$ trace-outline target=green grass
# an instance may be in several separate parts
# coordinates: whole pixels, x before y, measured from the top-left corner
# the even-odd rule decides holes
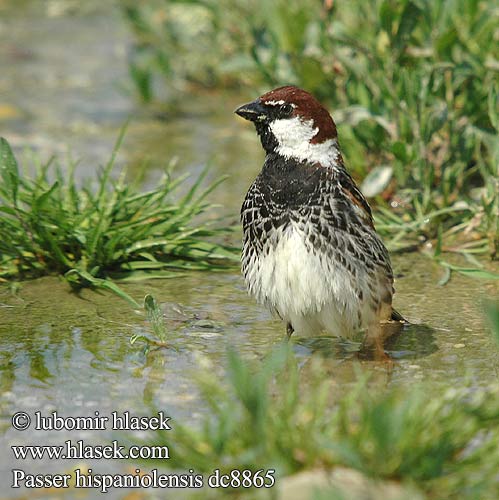
[[[486,312],[493,336],[499,347],[499,301],[492,302],[491,301],[486,304]]]
[[[123,10],[134,35],[134,51],[130,60],[131,76],[144,100],[157,97],[153,89],[169,88],[169,97],[201,87],[244,88],[249,96],[279,85],[292,83],[311,91],[328,106],[339,125],[339,136],[349,167],[358,180],[364,179],[363,189],[376,197],[376,224],[392,250],[420,248],[429,241],[442,252],[458,253],[472,259],[477,254],[499,258],[499,47],[497,36],[499,9],[494,0],[401,0],[311,2],[303,0],[149,0],[139,4],[122,0]]]
[[[184,195],[175,193],[186,177],[173,179],[168,170],[151,190],[142,193],[136,184],[126,182],[124,170],[116,181],[111,176],[120,138],[109,162],[98,174],[93,183],[89,180],[79,187],[74,178],[74,165],[65,173],[50,162],[38,169],[34,177],[21,173],[10,147],[5,138],[0,140],[0,279],[27,278],[50,274],[62,274],[74,287],[91,286],[107,288],[126,298],[130,299],[112,280],[119,279],[123,281],[149,278],[178,276],[180,271],[193,269],[202,270],[225,269],[238,261],[238,256],[231,247],[215,242],[222,240],[228,230],[219,219],[202,223],[195,219],[215,208],[205,199],[223,179],[218,180],[202,189],[206,169],[194,182]]]
[[[262,361],[250,363],[231,351],[228,357],[228,378],[222,382],[210,367],[196,374],[202,397],[209,411],[196,426],[175,422],[172,432],[154,432],[150,445],[167,445],[174,451],[167,465],[178,470],[195,469],[197,473],[210,473],[216,465],[224,474],[234,469],[245,470],[276,469],[277,484],[286,476],[305,470],[329,470],[337,466],[353,468],[370,478],[378,480],[395,480],[406,486],[415,487],[430,498],[496,498],[499,493],[497,441],[499,437],[499,395],[497,387],[483,391],[465,387],[445,389],[415,385],[411,390],[381,387],[367,380],[360,380],[354,388],[346,391],[324,376],[324,368],[319,361],[304,377],[295,357],[284,347],[274,351]],[[159,463],[149,462],[150,466],[166,466]]]

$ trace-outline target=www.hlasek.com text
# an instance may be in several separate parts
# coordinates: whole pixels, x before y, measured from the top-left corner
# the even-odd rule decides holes
[[[15,459],[20,460],[32,459],[37,460],[47,459],[54,460],[65,459],[82,460],[98,460],[102,459],[109,460],[132,459],[170,459],[170,453],[168,445],[132,445],[127,448],[115,440],[107,445],[91,445],[85,444],[83,440],[74,442],[68,440],[62,445],[12,445],[11,449]]]

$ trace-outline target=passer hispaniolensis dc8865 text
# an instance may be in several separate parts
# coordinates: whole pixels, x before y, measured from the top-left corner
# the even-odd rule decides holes
[[[292,86],[285,86],[271,91],[235,110],[238,115],[254,123],[266,155],[263,168],[246,195],[241,211],[243,230],[242,270],[250,294],[286,322],[288,336],[295,331],[302,334],[314,335],[323,331],[342,337],[351,337],[355,332],[364,331],[366,343],[381,348],[383,337],[381,323],[393,319],[402,319],[392,310],[393,276],[389,255],[374,226],[370,206],[345,168],[337,138],[336,126],[327,110],[308,92]]]

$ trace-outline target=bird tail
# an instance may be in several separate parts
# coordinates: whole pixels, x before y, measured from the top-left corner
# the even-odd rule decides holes
[[[397,310],[393,309],[392,308],[391,318],[389,318],[393,321],[397,321],[405,323],[409,323]]]

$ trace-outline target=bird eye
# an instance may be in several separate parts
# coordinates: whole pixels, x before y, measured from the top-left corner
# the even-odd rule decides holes
[[[282,114],[287,115],[291,114],[292,110],[293,112],[293,107],[292,105],[288,103],[284,103],[281,107],[280,110]]]

